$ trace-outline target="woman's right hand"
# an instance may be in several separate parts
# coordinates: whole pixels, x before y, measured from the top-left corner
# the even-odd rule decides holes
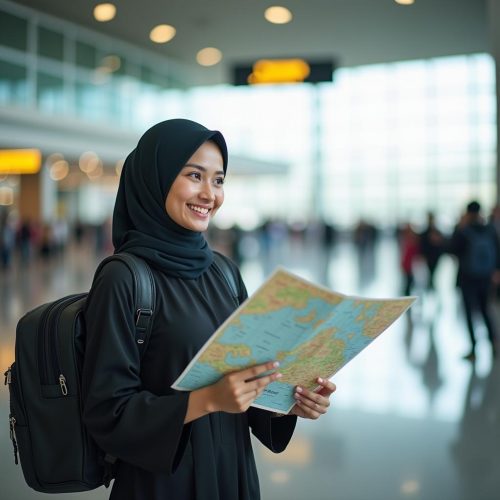
[[[210,413],[220,411],[231,413],[241,413],[246,411],[267,385],[281,377],[281,373],[274,371],[279,367],[279,362],[270,362],[227,374],[214,384],[194,391],[190,393],[187,412],[183,423],[187,423]],[[272,370],[272,374],[262,375]]]
[[[246,411],[254,401],[263,391],[268,384],[282,377],[281,373],[275,371],[279,366],[279,362],[269,362],[264,364],[258,365],[239,371],[234,372],[227,374],[217,382],[210,387],[211,398],[214,411],[223,411],[229,413],[241,413]],[[263,376],[262,374],[269,371],[273,371],[273,373]]]

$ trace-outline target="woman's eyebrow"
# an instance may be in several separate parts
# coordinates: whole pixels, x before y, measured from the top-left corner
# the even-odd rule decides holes
[[[207,169],[204,167],[200,165],[192,163],[188,163],[183,167],[189,167],[194,168],[205,173],[207,172]],[[220,170],[215,172],[216,175],[224,175],[224,171],[222,170]]]

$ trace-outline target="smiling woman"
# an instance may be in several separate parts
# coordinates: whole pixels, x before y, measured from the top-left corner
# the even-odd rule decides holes
[[[171,386],[212,334],[248,296],[238,269],[233,262],[222,256],[237,285],[238,297],[233,293],[202,233],[225,199],[223,185],[227,167],[227,148],[222,134],[188,120],[177,119],[161,122],[147,131],[124,163],[113,216],[113,242],[116,252],[132,253],[148,262],[155,283],[156,297],[148,346],[141,360],[135,339],[134,286],[133,276],[122,262],[115,261],[105,265],[94,281],[85,312],[87,339],[83,375],[84,419],[90,434],[103,451],[118,458],[111,499],[146,500],[257,500],[261,497],[249,430],[272,452],[283,452],[292,436],[297,416],[315,420],[326,411],[335,386],[326,379],[318,379],[320,390],[314,393],[298,386],[296,392],[296,404],[288,415],[278,418],[273,413],[251,406],[266,386],[281,376],[275,359],[228,374],[213,384],[190,392],[178,392]]]
[[[189,230],[201,232],[207,230],[210,219],[214,216],[224,200],[224,192],[223,188],[224,178],[223,158],[219,148],[213,141],[208,141],[201,145],[188,161],[175,180],[171,187],[166,200],[166,209],[169,216],[179,225]]]

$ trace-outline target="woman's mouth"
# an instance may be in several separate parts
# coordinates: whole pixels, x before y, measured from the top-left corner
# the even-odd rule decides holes
[[[188,208],[192,211],[199,215],[204,217],[208,215],[211,209],[204,207],[202,207],[197,205],[187,204]]]

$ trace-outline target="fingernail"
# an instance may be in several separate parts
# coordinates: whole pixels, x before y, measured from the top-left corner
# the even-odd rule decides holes
[[[274,367],[276,368],[280,366],[280,363],[277,361],[273,363],[273,367]]]
[[[302,392],[302,388],[301,387],[297,387],[296,390],[299,394],[300,393]]]
[[[323,379],[318,377],[318,379],[317,379],[319,383],[323,383]]]
[[[282,373],[278,373],[274,376],[277,378],[281,378],[282,377]]]

